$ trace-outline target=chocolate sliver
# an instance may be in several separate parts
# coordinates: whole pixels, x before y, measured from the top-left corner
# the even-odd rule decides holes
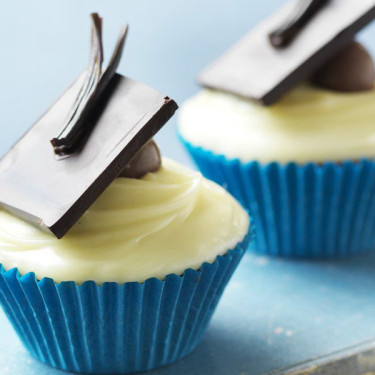
[[[312,76],[312,82],[321,87],[332,90],[346,92],[366,91],[374,88],[375,72],[374,63],[371,56],[365,48],[360,43],[353,41],[343,50],[327,63],[318,71]]]
[[[152,172],[156,172],[160,168],[161,164],[161,156],[160,151],[156,143],[152,139],[142,147],[142,148],[131,160],[120,174],[119,177],[134,178],[141,178],[146,174]]]
[[[112,56],[108,66],[102,75],[103,48],[102,43],[102,19],[95,13],[91,15],[93,24],[92,29],[90,60],[83,85],[74,103],[63,129],[58,136],[51,140],[55,154],[61,156],[68,156],[80,150],[87,139],[92,129],[93,123],[88,120],[92,112],[97,105],[106,88],[115,74],[121,58],[128,29],[127,25],[122,28]]]
[[[282,48],[286,47],[291,43],[304,27],[324,5],[325,5],[331,0],[300,0],[288,19],[279,27],[275,30],[269,34],[269,39],[271,44],[276,48]]]

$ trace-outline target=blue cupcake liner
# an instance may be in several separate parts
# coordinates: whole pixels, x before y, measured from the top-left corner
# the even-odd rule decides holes
[[[334,258],[357,254],[375,249],[375,161],[371,159],[363,159],[356,161],[346,161],[341,163],[327,162],[321,164],[309,163],[301,165],[294,163],[281,164],[274,162],[263,165],[255,161],[244,163],[237,159],[230,159],[193,145],[180,136],[184,144],[204,176],[223,186],[249,211],[255,229],[255,237],[252,248],[256,252],[267,255],[302,258]]]
[[[182,276],[170,274],[162,281],[155,278],[147,279],[144,283],[128,282],[120,285],[114,282],[106,282],[100,286],[91,280],[79,285],[73,282],[56,283],[50,278],[36,279],[35,273],[27,273],[22,277],[17,269],[6,271],[0,263],[0,302],[6,314],[27,350],[37,359],[51,366],[70,371],[97,374],[121,374],[147,370],[171,363],[189,354],[199,343],[225,287],[243,255],[250,239],[249,234],[236,248],[217,258],[214,263],[204,263],[199,270],[187,269]]]

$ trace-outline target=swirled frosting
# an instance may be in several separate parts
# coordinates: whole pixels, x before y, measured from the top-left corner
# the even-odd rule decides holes
[[[295,89],[283,99],[271,107],[265,107],[226,93],[208,90],[202,91],[184,104],[180,112],[179,125],[180,132],[185,139],[195,145],[232,158],[238,158],[244,162],[255,160],[265,163],[274,161],[285,163],[293,161],[298,163],[332,161],[340,161],[365,157],[375,158],[375,90],[351,93],[334,92],[304,84]]]
[[[57,282],[72,280],[79,283],[92,279],[98,283],[109,281],[121,283],[129,281],[142,281],[151,277],[163,278],[170,273],[180,274],[189,267],[198,269],[204,261],[211,262],[241,241],[248,231],[248,216],[234,199],[219,186],[203,178],[199,173],[188,170],[176,163],[164,158],[162,167],[157,172],[147,174],[141,179],[117,178],[86,213],[68,234],[60,240],[39,230],[6,212],[0,209],[0,261],[6,269],[17,267],[22,274],[33,271],[38,278],[51,277]]]

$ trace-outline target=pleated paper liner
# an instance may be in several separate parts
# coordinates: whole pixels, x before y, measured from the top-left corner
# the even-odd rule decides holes
[[[223,256],[218,256],[213,264],[204,263],[199,270],[187,269],[182,276],[171,274],[162,281],[152,277],[143,283],[129,282],[120,285],[111,281],[99,286],[94,281],[88,281],[80,285],[70,282],[55,283],[50,277],[37,281],[34,272],[21,276],[17,269],[6,271],[0,264],[0,301],[5,312],[24,345],[32,356],[51,366],[70,371],[97,374],[121,374],[148,370],[171,363],[189,354],[199,343],[224,289],[248,246],[250,234],[234,249],[229,251]]]
[[[275,162],[263,165],[255,161],[243,163],[237,159],[230,159],[193,145],[179,136],[204,176],[222,185],[249,211],[255,231],[255,240],[251,249],[262,254],[287,257],[312,258],[335,258],[358,254],[375,249],[375,161],[371,159],[363,159],[356,161],[346,161],[342,163],[327,162],[322,164],[310,163],[300,165],[296,163],[280,164]]]

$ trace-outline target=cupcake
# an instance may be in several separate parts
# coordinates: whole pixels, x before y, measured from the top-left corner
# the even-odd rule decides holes
[[[290,11],[288,7],[259,25],[220,59],[203,72],[200,79],[204,87],[199,93],[184,103],[179,116],[179,133],[181,140],[204,175],[220,184],[236,197],[249,212],[255,226],[255,240],[251,249],[261,254],[290,257],[311,258],[339,257],[372,250],[375,246],[375,114],[374,63],[365,48],[352,40],[352,35],[365,24],[364,13],[369,21],[374,18],[373,9],[361,9],[361,14],[349,12],[355,3],[332,2],[315,14],[296,12],[282,27],[276,28]],[[288,39],[301,14],[310,17],[309,22],[292,40]],[[334,20],[337,14],[346,14],[345,23],[336,25]]]
[[[22,342],[31,355],[45,363],[64,370],[88,373],[124,373],[146,370],[168,364],[190,353],[199,343],[222,293],[247,246],[248,219],[246,214],[230,195],[214,183],[170,160],[163,159],[161,168],[139,179],[117,178],[64,237],[59,240],[3,210],[0,211],[0,257],[2,265],[0,277],[0,301]]]
[[[120,374],[147,370],[168,364],[190,353],[199,343],[225,287],[248,245],[249,220],[246,212],[224,189],[169,159],[163,158],[151,137],[173,114],[177,107],[173,101],[147,86],[119,75],[108,78],[105,72],[98,77],[97,88],[86,98],[82,84],[93,81],[87,80],[88,73],[72,85],[0,162],[0,181],[3,187],[0,198],[0,303],[25,347],[33,357],[49,365],[68,371],[97,374]],[[93,39],[100,35],[101,19],[93,14]],[[121,48],[125,37],[123,32],[114,57]],[[61,132],[57,133],[65,119],[69,114],[69,120]],[[103,89],[102,77],[108,79],[109,86]],[[79,101],[81,95],[87,100]]]

